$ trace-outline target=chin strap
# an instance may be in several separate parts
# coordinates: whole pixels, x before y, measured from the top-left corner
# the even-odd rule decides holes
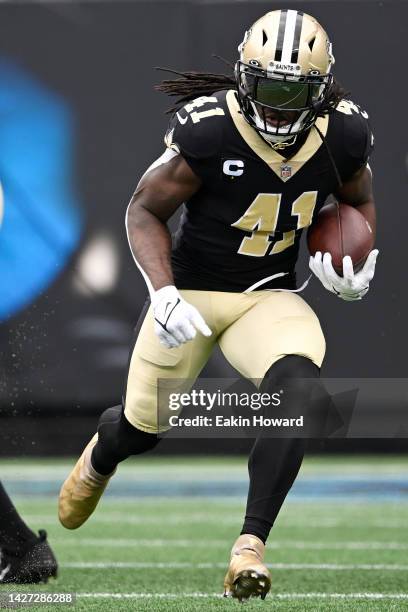
[[[292,141],[290,142],[284,142],[270,143],[270,146],[275,150],[279,150],[284,149],[290,146],[293,146],[295,143],[297,139],[297,135],[295,136],[294,136]]]
[[[273,142],[264,137],[264,135],[260,132],[258,132],[259,134],[262,138],[272,149],[276,150],[280,150],[290,146],[294,145],[297,139],[297,134],[291,137],[291,141],[287,142]]]

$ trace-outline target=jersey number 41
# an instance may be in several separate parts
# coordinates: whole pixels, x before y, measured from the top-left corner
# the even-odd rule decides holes
[[[268,252],[272,255],[279,253],[294,245],[296,235],[296,231],[309,226],[311,223],[317,199],[317,191],[308,191],[299,196],[292,204],[291,216],[297,217],[297,223],[292,230],[284,232],[280,239],[274,239],[274,234],[277,230],[282,194],[259,193],[242,217],[232,224],[232,227],[248,232],[252,232],[252,236],[245,236],[242,241],[238,250],[238,254],[257,257],[265,256]]]

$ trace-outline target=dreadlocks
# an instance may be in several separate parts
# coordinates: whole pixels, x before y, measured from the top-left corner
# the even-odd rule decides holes
[[[334,77],[328,89],[327,95],[320,108],[318,115],[321,116],[332,113],[343,98],[350,95]]]
[[[157,68],[177,75],[181,78],[163,80],[160,84],[155,86],[155,90],[165,93],[170,96],[177,96],[179,100],[176,100],[175,106],[167,110],[166,113],[171,113],[177,110],[189,101],[197,97],[205,95],[210,95],[217,91],[228,89],[234,89],[236,85],[233,75],[199,72],[194,71],[188,72],[180,72],[162,68]]]
[[[178,96],[174,106],[166,111],[166,113],[173,113],[194,98],[205,95],[210,95],[217,91],[228,89],[236,89],[236,82],[232,72],[230,75],[226,74],[199,72],[194,71],[188,72],[183,72],[162,68],[157,69],[178,75],[178,79],[166,79],[154,87],[156,91],[162,92],[170,96]],[[329,86],[328,94],[319,109],[319,115],[324,115],[333,112],[340,101],[349,94],[334,78],[332,82]]]

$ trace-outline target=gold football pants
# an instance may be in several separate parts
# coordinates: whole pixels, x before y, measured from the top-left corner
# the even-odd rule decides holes
[[[157,400],[158,378],[169,390],[180,391],[180,380],[195,380],[210,357],[214,344],[218,343],[226,359],[244,377],[250,379],[262,379],[274,362],[287,355],[298,355],[309,358],[320,368],[325,354],[325,340],[317,317],[311,308],[298,294],[281,291],[258,291],[247,294],[242,293],[187,290],[180,290],[183,298],[198,309],[213,333],[211,337],[205,337],[198,331],[195,338],[177,348],[169,349],[160,344],[154,330],[154,321],[151,307],[147,312],[136,341],[131,358],[126,389],[125,414],[128,421],[140,430],[150,433],[156,433],[168,429],[168,415],[161,415],[158,419]]]

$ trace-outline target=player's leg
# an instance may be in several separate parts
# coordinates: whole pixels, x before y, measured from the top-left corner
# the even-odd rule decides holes
[[[88,444],[70,475],[61,489],[59,507],[59,519],[66,528],[74,529],[82,525],[93,512],[119,462],[134,454],[139,454],[151,449],[159,442],[158,434],[169,429],[168,422],[169,414],[167,409],[158,410],[158,380],[165,389],[181,393],[189,388],[208,359],[216,339],[216,334],[208,338],[198,333],[194,340],[173,349],[166,348],[160,344],[154,330],[154,322],[151,310],[149,308],[140,328],[131,356],[124,400],[124,407],[119,406],[106,410],[99,421],[97,433]],[[197,307],[211,327],[213,327],[209,295],[207,292],[189,291],[186,299]]]
[[[245,519],[241,534],[248,533],[256,536],[265,543],[281,507],[298,473],[304,456],[305,438],[271,437],[269,428],[261,428],[249,456],[248,468],[250,483]],[[311,381],[319,377],[319,368],[308,358],[296,355],[289,355],[281,358],[273,364],[264,377],[260,390],[271,395],[284,388],[280,408],[280,416],[296,419],[301,416],[307,416],[311,391]],[[273,417],[274,408],[265,407],[264,416]]]
[[[305,441],[301,438],[270,437],[269,429],[260,430],[249,456],[248,467],[250,483],[245,518],[240,536],[233,547],[230,566],[225,579],[225,593],[241,598],[259,595],[264,599],[270,587],[270,577],[269,572],[263,563],[265,542],[283,503],[297,475],[303,460]],[[296,355],[291,355],[281,358],[270,368],[263,380],[260,390],[271,395],[284,388],[284,395],[279,416],[294,418],[304,415],[310,392],[310,380],[319,376],[319,369],[310,359]],[[264,417],[277,417],[265,408]]]
[[[0,481],[0,584],[7,583],[34,583],[42,581],[46,582],[51,577],[56,577],[58,568],[56,559],[46,540],[46,532],[41,530],[38,536],[29,528],[20,516]]]
[[[317,377],[326,347],[318,319],[308,305],[297,295],[281,292],[261,292],[250,297],[254,302],[254,306],[219,338],[221,348],[229,361],[245,378],[262,380],[261,390],[272,393],[285,386],[284,410],[286,415],[295,417],[303,412],[310,397],[310,384],[306,381]],[[270,587],[270,578],[268,570],[263,564],[264,544],[284,500],[298,473],[304,455],[304,441],[300,439],[270,438],[261,430],[250,454],[249,465],[250,485],[245,519],[241,535],[233,546],[230,566],[225,581],[225,592],[236,597],[244,598],[254,595],[265,596]]]
[[[29,528],[20,516],[3,486],[0,481],[0,545],[3,550],[6,549],[18,553],[26,546],[27,542],[33,541],[36,537],[35,533]]]
[[[133,455],[141,454],[153,449],[159,443],[160,439],[156,433],[148,433],[133,426],[126,417],[123,406],[121,405],[107,409],[100,417],[97,430],[98,434],[98,441],[94,447],[91,456],[91,463],[93,468],[101,475],[108,475],[112,474],[118,464]]]

